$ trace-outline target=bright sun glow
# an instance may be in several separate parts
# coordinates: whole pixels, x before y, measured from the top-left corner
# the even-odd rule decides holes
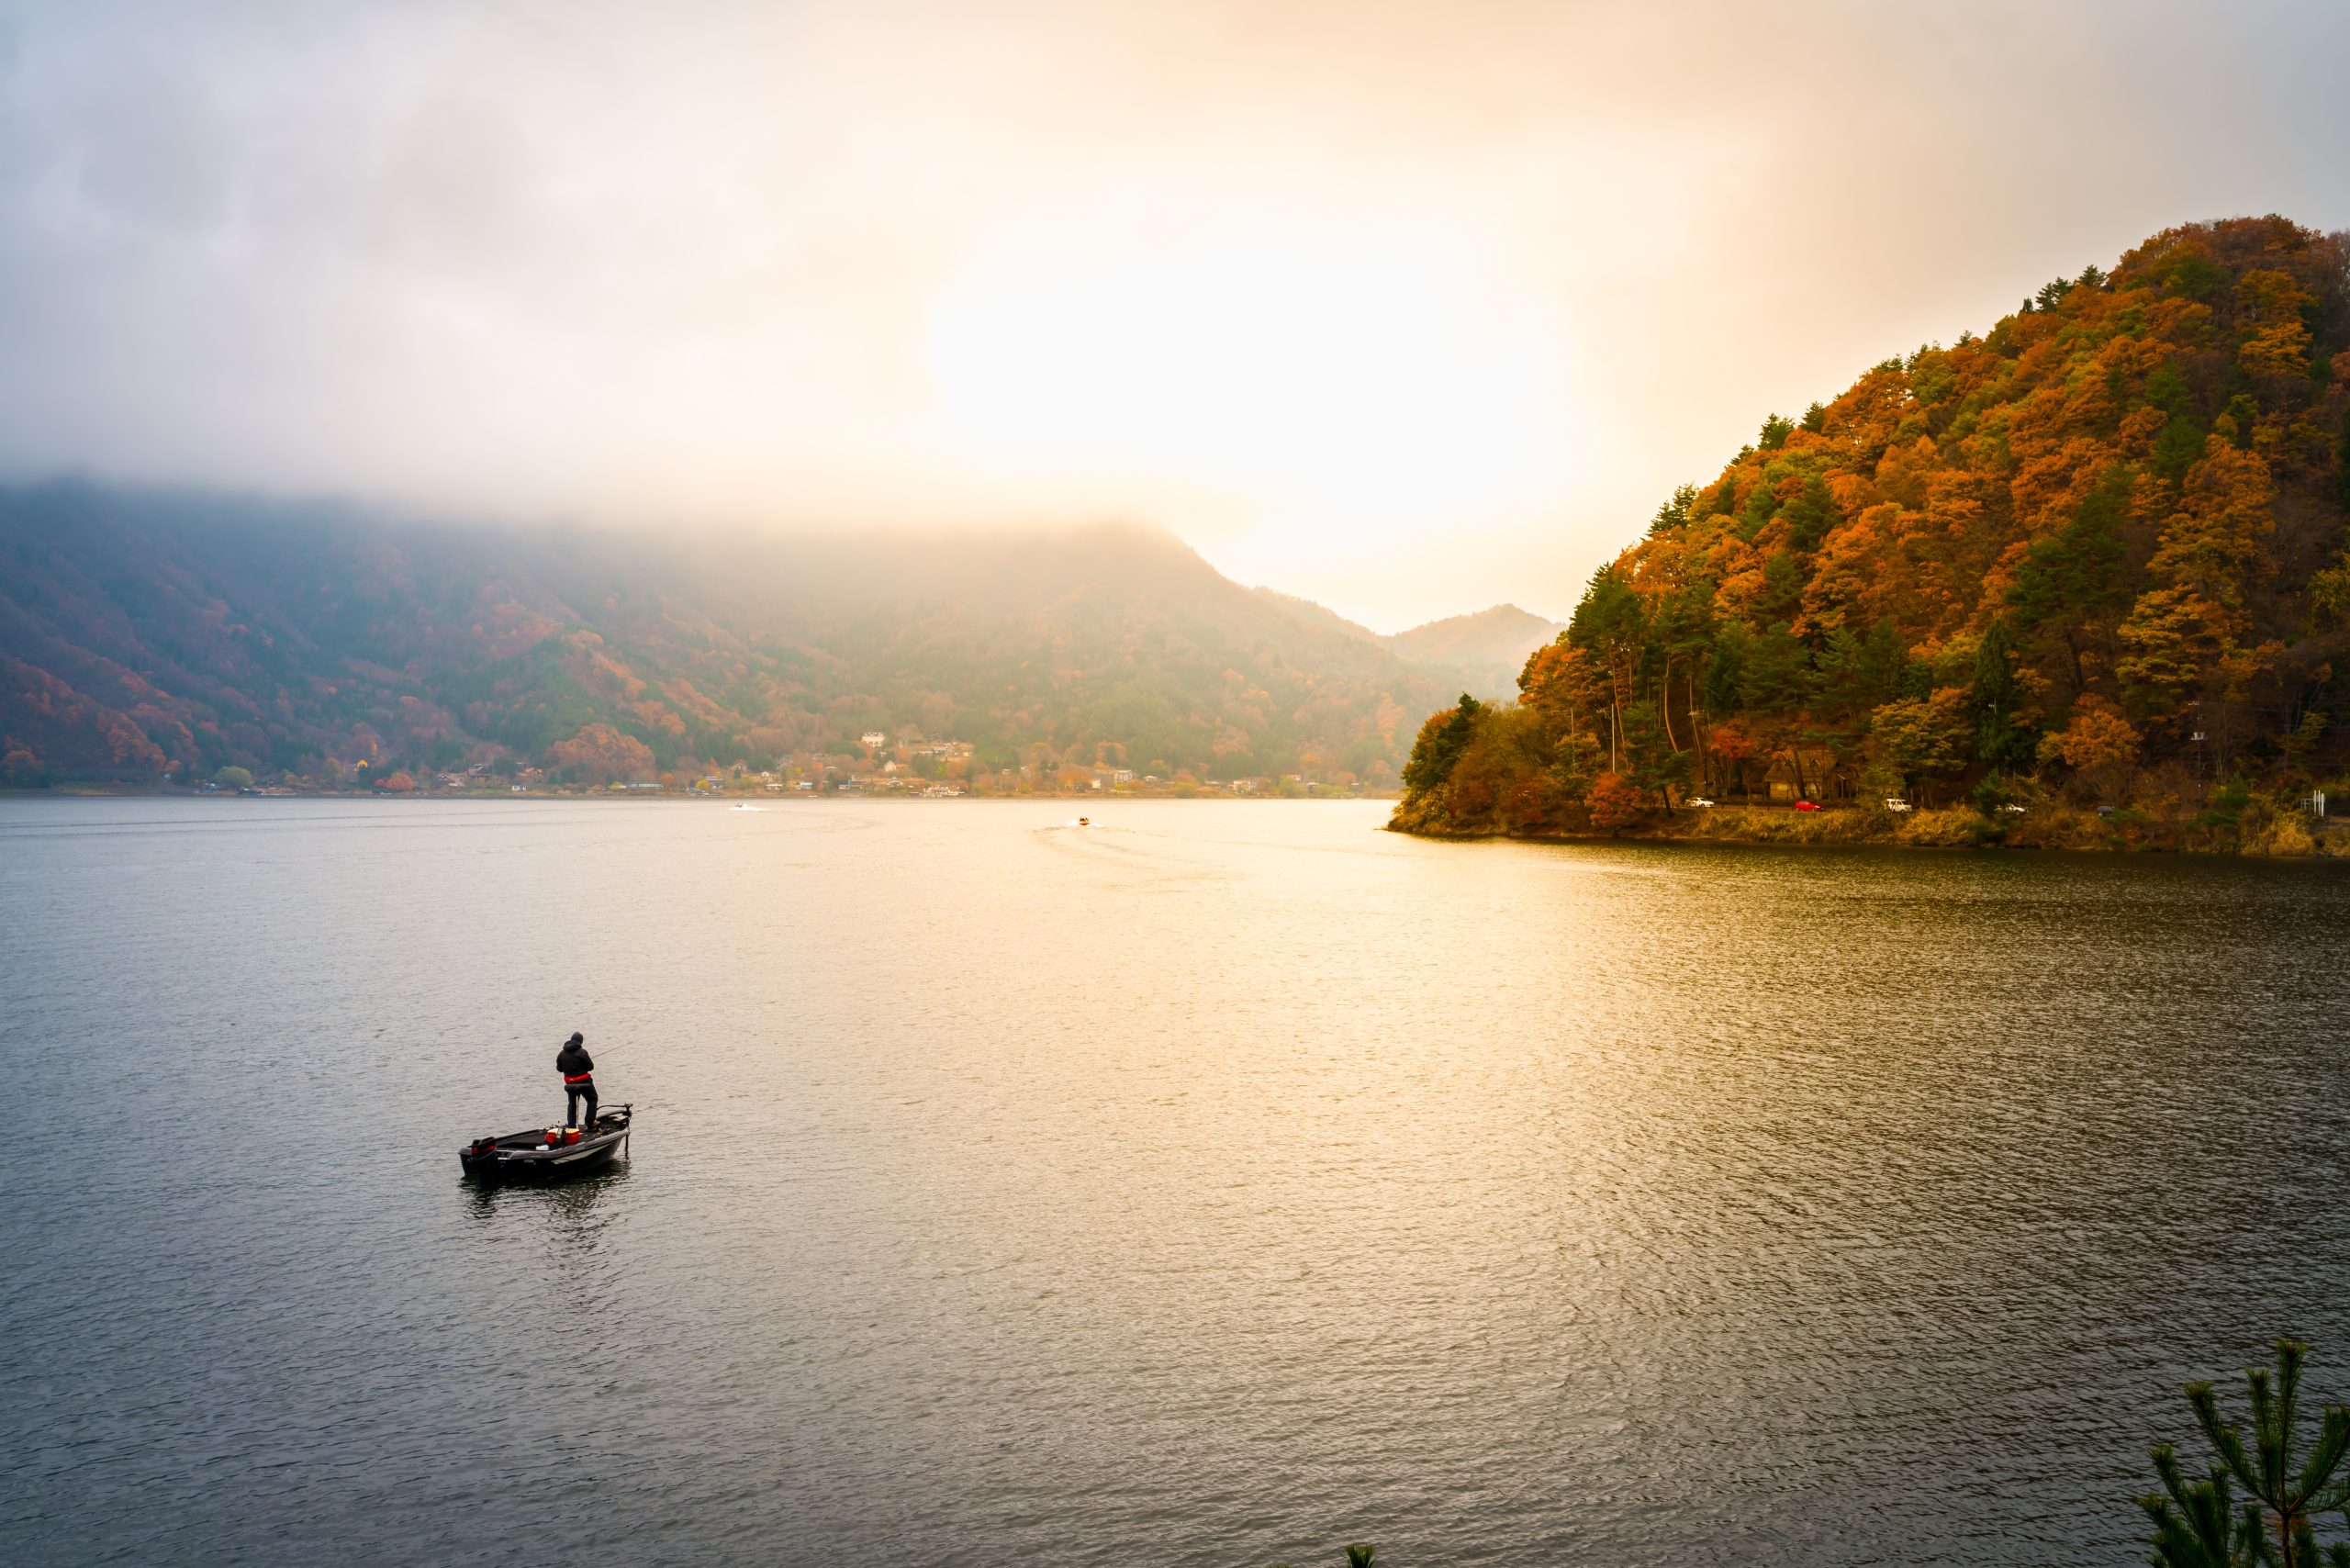
[[[1267,232],[1138,254],[1029,245],[1002,250],[965,274],[934,312],[929,359],[955,436],[989,465],[1012,473],[1153,479],[1238,498],[1257,513],[1360,528],[1393,527],[1537,504],[1561,489],[1572,431],[1558,368],[1567,360],[1556,319],[1530,295],[1502,294],[1459,249],[1406,236],[1339,237]]]

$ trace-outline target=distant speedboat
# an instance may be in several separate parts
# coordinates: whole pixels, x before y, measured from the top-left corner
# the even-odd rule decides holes
[[[763,811],[764,808],[745,803],[733,804],[729,809],[735,812],[755,812]]]
[[[599,1114],[592,1126],[583,1128],[534,1128],[513,1134],[478,1139],[459,1151],[461,1167],[465,1176],[488,1181],[559,1181],[603,1169],[626,1149],[632,1120],[632,1107],[624,1103]]]

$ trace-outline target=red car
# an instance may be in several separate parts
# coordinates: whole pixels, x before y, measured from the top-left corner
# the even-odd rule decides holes
[[[1821,810],[1820,806],[1815,802],[1806,800],[1795,801],[1795,809],[1800,812],[1816,812]]]

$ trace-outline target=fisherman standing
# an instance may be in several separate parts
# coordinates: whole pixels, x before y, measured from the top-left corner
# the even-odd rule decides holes
[[[592,1130],[598,1115],[598,1093],[592,1080],[593,1061],[584,1047],[582,1034],[575,1032],[560,1050],[555,1064],[564,1078],[566,1095],[566,1124]],[[576,1113],[583,1095],[586,1103],[587,1119],[581,1123]]]

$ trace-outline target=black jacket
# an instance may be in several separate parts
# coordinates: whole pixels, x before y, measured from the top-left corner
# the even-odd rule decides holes
[[[566,1043],[556,1058],[555,1064],[558,1070],[567,1079],[592,1072],[594,1063],[584,1047]]]

